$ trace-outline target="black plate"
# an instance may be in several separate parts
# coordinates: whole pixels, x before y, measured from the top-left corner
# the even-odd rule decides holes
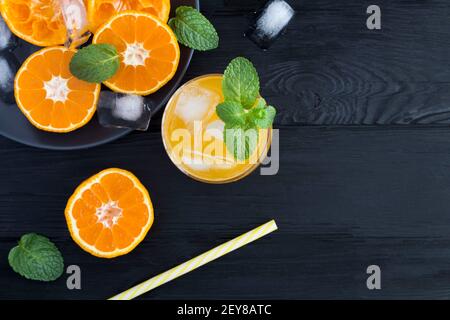
[[[7,105],[0,102],[0,134],[8,138],[27,145],[41,148],[59,150],[68,150],[83,149],[98,146],[115,140],[131,132],[129,129],[111,129],[100,126],[97,120],[96,116],[85,126],[71,133],[63,134],[51,133],[39,130],[31,125],[15,104]],[[152,111],[154,114],[162,108],[179,85],[188,67],[193,54],[193,50],[180,45],[181,53],[178,70],[172,80],[157,92],[146,97],[154,107]],[[40,49],[21,40],[15,52],[21,62],[22,62],[32,53]],[[199,8],[199,0],[171,0],[172,10],[171,16],[173,15],[176,8],[181,5],[187,5]],[[102,90],[107,90],[103,85]]]

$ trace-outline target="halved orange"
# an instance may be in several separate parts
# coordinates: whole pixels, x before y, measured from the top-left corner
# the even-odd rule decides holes
[[[69,64],[76,51],[62,47],[49,47],[41,50],[31,55],[23,64],[15,76],[14,91],[16,102],[20,109],[32,124],[42,130],[53,132],[62,133],[73,131],[87,124],[95,113],[100,91],[100,84],[87,83],[74,77],[69,70]]]
[[[153,223],[154,217],[152,203],[147,190],[132,173],[121,169],[111,168],[101,172],[84,181],[75,191],[68,201],[65,211],[65,216],[71,236],[76,243],[84,250],[95,256],[105,258],[112,258],[129,253],[144,239]]]
[[[29,42],[38,46],[51,46],[63,44],[66,40],[66,29],[61,11],[58,6],[54,6],[54,0],[41,0],[37,1],[21,0],[2,0],[0,3],[0,11],[6,23],[13,33],[19,37]]]
[[[107,21],[114,15],[119,12],[132,10],[142,12],[150,13],[159,18],[162,22],[166,23],[169,17],[171,5],[170,4],[170,0],[85,0],[87,3],[88,15],[91,31],[95,32],[99,27]]]
[[[114,91],[122,93],[142,95],[148,95],[158,90],[170,80],[174,75],[178,66],[180,55],[180,49],[175,35],[168,25],[162,22],[152,14],[131,11],[127,11],[114,16],[108,22],[98,29],[93,39],[93,43],[106,43],[114,45],[117,49],[121,57],[120,66],[118,72],[104,84]]]

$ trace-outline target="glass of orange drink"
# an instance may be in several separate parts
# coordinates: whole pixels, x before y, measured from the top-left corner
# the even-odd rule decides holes
[[[247,159],[236,159],[224,141],[224,130],[229,131],[216,112],[216,107],[224,101],[222,86],[223,74],[207,74],[191,80],[179,88],[170,99],[165,110],[162,121],[162,135],[165,148],[173,163],[184,173],[192,178],[203,182],[216,184],[233,182],[242,179],[254,171],[266,156],[271,144],[272,136],[272,128],[260,129],[254,137],[256,145]]]

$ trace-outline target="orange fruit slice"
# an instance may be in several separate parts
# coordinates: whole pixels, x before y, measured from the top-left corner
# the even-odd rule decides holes
[[[83,182],[75,191],[68,201],[65,211],[65,216],[71,236],[76,243],[84,250],[98,257],[111,258],[126,254],[133,250],[145,237],[153,223],[154,217],[151,199],[146,189],[132,173],[121,169],[113,168],[102,171]]]
[[[69,65],[75,51],[62,47],[53,47],[43,49],[31,55],[23,64],[16,75],[14,86],[14,92],[17,104],[22,112],[34,126],[42,130],[60,133],[73,131],[87,124],[95,113],[100,91],[100,84],[87,83],[74,77],[70,72]]]
[[[178,66],[180,55],[180,50],[176,37],[168,25],[162,22],[151,14],[127,11],[114,16],[108,22],[98,29],[93,39],[93,43],[107,43],[115,45],[121,57],[120,66],[118,72],[110,79],[103,83],[111,89],[116,92],[141,95],[147,95],[156,91],[168,82],[174,75]]]
[[[99,27],[107,21],[114,15],[117,13],[130,10],[149,13],[159,18],[162,22],[166,23],[169,17],[171,5],[170,4],[170,0],[85,0],[87,4],[88,17],[90,25],[91,31],[95,32]]]
[[[54,0],[41,0],[37,1],[21,0],[2,0],[0,6],[1,13],[6,23],[13,33],[19,37],[29,42],[38,46],[51,46],[63,44],[66,39],[66,29],[61,11],[58,7],[53,5]]]

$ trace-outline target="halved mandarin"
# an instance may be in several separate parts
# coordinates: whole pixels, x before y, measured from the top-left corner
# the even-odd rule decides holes
[[[43,49],[31,55],[23,64],[16,75],[14,86],[14,92],[17,104],[22,112],[34,126],[42,130],[59,133],[66,133],[77,129],[87,124],[95,113],[100,91],[100,84],[87,83],[74,77],[69,70],[69,64],[76,51],[61,47],[52,47]]]
[[[142,12],[150,13],[159,18],[162,22],[166,23],[169,17],[171,5],[169,0],[85,0],[87,3],[87,7],[88,15],[91,31],[95,32],[101,25],[107,21],[114,15],[120,12],[132,10]]]
[[[38,46],[51,46],[63,44],[66,40],[66,36],[67,32],[61,10],[54,0],[41,0],[37,1],[23,0],[1,0],[0,5],[1,13],[6,23],[13,33],[22,39]]]
[[[84,250],[95,256],[105,258],[112,258],[129,253],[143,240],[151,227],[154,219],[153,208],[151,200],[147,190],[132,173],[121,169],[112,168],[103,171],[84,181],[75,191],[68,201],[65,211],[65,215],[70,233],[74,241]]]
[[[122,12],[112,18],[97,31],[93,39],[93,43],[106,43],[114,45],[117,49],[121,57],[119,71],[111,78],[103,83],[113,91],[127,94],[148,95],[158,90],[170,80],[174,76],[178,66],[180,55],[180,49],[175,35],[168,25],[162,22],[154,16],[148,13],[134,12]]]

